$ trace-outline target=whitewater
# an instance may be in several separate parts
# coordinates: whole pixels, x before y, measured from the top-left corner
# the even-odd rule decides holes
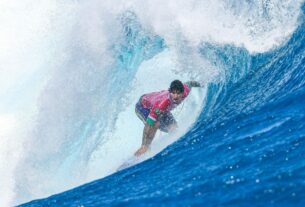
[[[0,206],[11,206],[54,195],[49,198],[30,202],[24,206],[132,206],[253,205],[304,206],[304,127],[305,119],[304,96],[305,92],[304,65],[305,61],[304,28],[304,0],[288,0],[238,1],[234,0],[146,1],[133,0],[127,1],[64,1],[53,0],[39,1],[33,0],[15,1],[3,0],[0,4],[0,138]],[[179,130],[173,134],[158,133],[150,151],[136,165],[118,172],[118,168],[131,157],[141,143],[143,125],[134,112],[134,105],[143,93],[167,89],[173,79],[198,81],[204,86],[199,89],[194,88],[186,101],[173,112],[178,122]]]

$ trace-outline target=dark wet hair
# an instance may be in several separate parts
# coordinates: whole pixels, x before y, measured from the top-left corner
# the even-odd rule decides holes
[[[183,93],[184,92],[184,88],[183,83],[179,80],[175,80],[171,82],[169,90],[170,92],[174,92],[175,91],[179,93]]]

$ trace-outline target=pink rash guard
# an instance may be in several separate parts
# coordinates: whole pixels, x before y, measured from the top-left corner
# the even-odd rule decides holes
[[[178,105],[188,96],[190,92],[190,88],[187,84],[183,84],[184,88],[184,92],[182,100],[180,103],[174,103],[171,99],[170,93],[167,89],[162,91],[149,93],[150,94],[145,94],[142,96],[141,103],[144,107],[150,109],[150,112],[147,118],[146,122],[151,125],[155,125],[153,124],[158,120],[158,116],[162,113],[171,111],[173,109]]]

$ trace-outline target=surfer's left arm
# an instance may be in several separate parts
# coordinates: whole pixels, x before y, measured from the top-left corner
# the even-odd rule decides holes
[[[188,81],[184,84],[187,84],[190,88],[195,87],[201,87],[201,84],[199,82],[195,81]]]
[[[140,148],[136,151],[134,155],[137,156],[139,156],[145,153],[149,148],[159,126],[160,125],[158,121],[157,122],[152,125],[151,125],[147,123],[145,125],[143,132],[142,144]]]

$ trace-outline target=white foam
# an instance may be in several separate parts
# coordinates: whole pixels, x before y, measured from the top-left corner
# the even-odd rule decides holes
[[[19,160],[22,155],[22,140],[18,139],[22,134],[20,133],[20,129],[17,121],[17,117],[11,114],[2,114],[0,117],[0,157],[1,163],[0,174],[1,178],[0,193],[1,197],[0,202],[0,206],[11,206],[14,200],[15,192],[15,174],[14,174],[16,166]]]
[[[172,46],[180,43],[182,34],[183,40],[187,40],[190,44],[195,46],[202,42],[216,42],[219,44],[234,44],[238,46],[243,46],[251,52],[264,52],[278,46],[283,43],[296,28],[302,2],[302,0],[296,1],[285,1],[281,0],[275,1],[249,1],[245,2],[220,0],[216,1],[212,0],[204,1],[195,0],[185,1],[170,0],[165,2],[161,0],[146,1],[144,4],[135,4],[133,6],[144,25],[149,27],[155,32],[166,39],[167,43]]]

